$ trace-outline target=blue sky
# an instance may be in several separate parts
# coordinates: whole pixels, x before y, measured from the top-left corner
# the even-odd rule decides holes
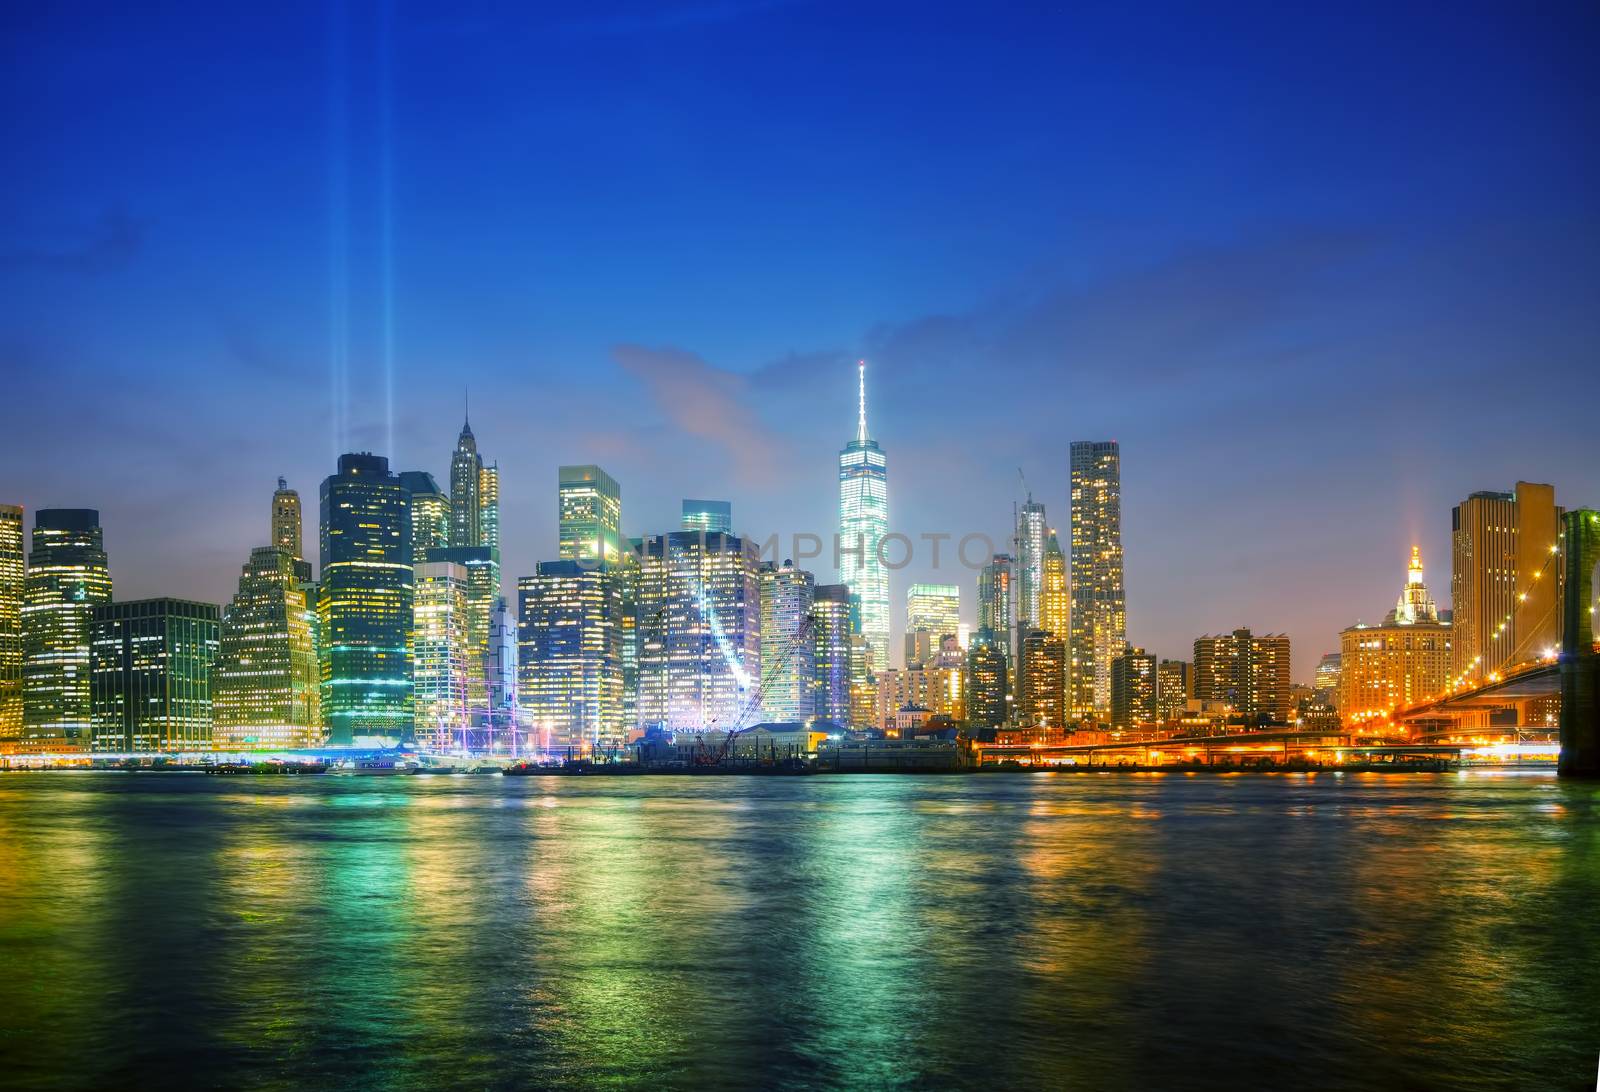
[[[1130,638],[1175,657],[1198,635],[1244,625],[1292,634],[1300,677],[1351,621],[1378,618],[1397,595],[1410,542],[1422,543],[1436,597],[1447,600],[1449,507],[1471,490],[1550,480],[1565,504],[1600,503],[1595,352],[1600,264],[1593,5],[1004,5],[745,3],[434,5],[350,1],[342,5],[11,6],[1,13],[0,365],[16,406],[0,433],[0,497],[29,505],[100,507],[119,595],[182,594],[224,601],[264,527],[277,474],[313,498],[339,447],[370,448],[442,477],[468,386],[481,448],[503,466],[507,577],[553,554],[556,465],[596,460],[622,481],[630,534],[670,528],[681,496],[730,498],[739,528],[758,536],[833,528],[836,451],[852,432],[855,358],[869,359],[873,429],[890,456],[892,520],[900,531],[1005,534],[1021,471],[1064,529],[1070,440],[1113,437],[1123,443]],[[971,615],[973,575],[911,567],[893,585],[942,576],[961,582]]]

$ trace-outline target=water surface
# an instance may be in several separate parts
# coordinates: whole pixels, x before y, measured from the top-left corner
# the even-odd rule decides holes
[[[1600,791],[1541,774],[1245,776],[1101,774],[771,778],[238,778],[84,773],[0,775],[0,1083],[34,1087],[612,1087],[1593,1088],[1600,1041]]]

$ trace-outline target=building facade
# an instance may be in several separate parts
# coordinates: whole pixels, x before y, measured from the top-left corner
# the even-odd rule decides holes
[[[1043,628],[1044,564],[1049,531],[1046,520],[1044,504],[1033,501],[1030,493],[1027,501],[1018,509],[1014,539],[1016,562],[1017,624],[1021,634]]]
[[[621,527],[622,502],[620,484],[597,465],[560,466],[558,473],[559,558],[563,560],[598,559],[613,563],[620,561],[623,550]]]
[[[1123,653],[1112,662],[1112,699],[1111,722],[1114,730],[1125,730],[1156,723],[1158,719],[1158,670],[1155,657],[1142,648],[1126,645]]]
[[[286,546],[273,545],[254,549],[242,570],[236,595],[222,614],[212,681],[213,738],[218,746],[245,750],[312,747],[322,743],[319,673],[308,608],[295,569],[295,558]]]
[[[1156,713],[1158,721],[1164,724],[1170,724],[1180,719],[1186,711],[1189,701],[1194,697],[1194,668],[1189,662],[1163,659],[1158,663],[1156,671]]]
[[[0,741],[21,737],[23,718],[22,679],[23,650],[22,611],[25,594],[24,510],[20,506],[0,505]]]
[[[97,510],[86,509],[40,509],[36,514],[26,574],[22,618],[23,640],[23,734],[30,738],[90,739],[91,732],[90,650],[93,609],[112,600],[112,583]]]
[[[1013,560],[1010,554],[996,554],[980,569],[977,580],[977,629],[987,630],[1010,665],[1014,660],[1014,640],[1015,622],[1013,583]]]
[[[1365,722],[1386,721],[1394,710],[1421,702],[1441,693],[1450,682],[1452,665],[1452,624],[1442,620],[1426,587],[1419,548],[1413,547],[1405,584],[1395,608],[1377,625],[1356,624],[1342,631],[1337,708],[1345,725],[1358,726]]]
[[[1069,651],[1070,714],[1075,718],[1105,719],[1110,713],[1110,664],[1126,645],[1126,617],[1121,526],[1120,449],[1116,442],[1079,441],[1071,444],[1071,556],[1071,633]]]
[[[1563,574],[1560,556],[1562,510],[1556,503],[1551,485],[1518,482],[1512,492],[1475,492],[1452,510],[1452,564],[1453,680],[1464,686],[1477,685],[1502,670],[1540,657],[1561,644],[1561,589]]]
[[[816,687],[814,624],[815,575],[786,560],[782,564],[762,563],[759,571],[761,676],[761,702],[764,720],[779,722],[809,721],[815,715]]]
[[[858,364],[859,402],[857,435],[839,453],[840,503],[838,557],[841,581],[860,599],[861,633],[866,640],[867,669],[875,671],[889,666],[889,642],[891,627],[888,570],[879,549],[888,531],[886,455],[875,439],[870,439],[867,426],[864,361]]]
[[[851,658],[851,636],[853,629],[853,612],[850,593],[846,584],[816,585],[813,591],[813,673],[815,682],[814,711],[817,718],[843,725],[850,724]]]
[[[432,474],[422,471],[406,471],[399,475],[400,481],[410,495],[413,558],[417,561],[425,558],[429,550],[450,546],[453,508],[450,497],[441,490]]]
[[[916,583],[909,587],[906,594],[906,626],[904,636],[904,667],[920,666],[939,653],[946,636],[961,636],[960,605],[960,590],[958,585],[948,584]]]
[[[1001,648],[1001,641],[989,629],[980,629],[974,633],[967,654],[966,691],[966,720],[974,728],[990,728],[1006,724],[1009,718],[1008,695],[1008,661]]]
[[[1068,712],[1065,707],[1066,651],[1065,643],[1061,637],[1043,630],[1031,629],[1022,636],[1016,695],[1017,716],[1020,723],[1056,728],[1065,726]]]
[[[412,735],[415,718],[411,638],[413,625],[414,589],[410,495],[383,457],[363,453],[341,455],[337,473],[324,480],[321,489],[321,594],[319,603],[321,702],[330,744],[347,745],[362,737],[406,739]]]
[[[639,557],[637,622],[639,655],[638,727],[687,731],[730,730],[757,712],[754,700],[761,673],[759,576],[756,545],[741,538],[681,531],[642,539]]]
[[[1066,559],[1060,547],[1056,532],[1053,528],[1048,532],[1042,565],[1043,576],[1039,628],[1057,635],[1065,641],[1070,640],[1070,612],[1071,606]]]
[[[450,546],[473,547],[482,544],[481,482],[485,468],[469,423],[465,420],[450,462]]]
[[[1290,676],[1290,639],[1285,635],[1254,636],[1248,628],[1240,628],[1229,634],[1199,637],[1194,643],[1195,698],[1204,702],[1215,702],[1227,705],[1248,722],[1268,722],[1287,723],[1293,711]]]
[[[220,615],[217,605],[166,598],[100,604],[92,609],[90,658],[92,749],[98,752],[176,752],[210,748],[213,742],[211,679],[219,644]]]
[[[451,560],[433,560],[431,551],[427,559],[414,563],[413,649],[414,731],[418,745],[437,751],[466,748],[470,723],[469,692],[474,675],[482,688],[482,669],[471,643],[474,627],[474,605],[469,602],[469,576],[466,566]]]
[[[681,529],[687,531],[699,531],[709,534],[732,534],[731,502],[714,500],[683,499],[681,505]]]
[[[622,747],[632,726],[625,717],[622,651],[623,641],[621,585],[606,562],[584,564],[572,559],[540,563],[535,576],[519,579],[518,659],[520,699],[540,748],[548,754],[602,755]]]

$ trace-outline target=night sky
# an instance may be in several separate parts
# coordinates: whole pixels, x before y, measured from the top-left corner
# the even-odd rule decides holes
[[[1023,475],[1066,538],[1068,444],[1076,438],[1121,441],[1130,639],[1184,659],[1194,636],[1242,625],[1292,634],[1300,679],[1346,624],[1380,618],[1399,592],[1410,543],[1421,542],[1436,598],[1448,601],[1449,508],[1470,491],[1547,480],[1565,505],[1600,503],[1600,159],[1594,4],[986,5],[740,2],[532,5],[49,5],[23,1],[0,10],[3,170],[0,174],[0,502],[100,508],[119,598],[169,593],[226,602],[251,547],[267,542],[268,500],[280,473],[303,492],[309,512],[339,449],[371,449],[443,480],[468,387],[480,449],[502,467],[507,585],[555,552],[556,465],[598,461],[622,482],[628,534],[674,528],[682,496],[729,498],[741,532],[833,532],[838,448],[854,433],[855,359],[868,359],[872,431],[888,452],[894,529],[1006,537]],[[912,578],[959,581],[970,619],[975,574],[915,566],[894,577],[894,617]]]

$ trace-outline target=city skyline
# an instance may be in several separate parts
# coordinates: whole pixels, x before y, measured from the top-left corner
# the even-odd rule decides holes
[[[1600,499],[1600,470],[1584,451],[1585,404],[1555,394],[1584,375],[1597,333],[1592,99],[1571,95],[1591,14],[1559,8],[1448,21],[1387,10],[1381,37],[1344,15],[1247,10],[1176,14],[1154,27],[1116,13],[999,14],[985,24],[933,7],[921,17],[953,34],[904,40],[891,14],[859,13],[845,42],[789,6],[737,6],[702,20],[572,25],[536,11],[448,21],[397,10],[385,54],[370,9],[353,5],[343,25],[318,7],[198,25],[184,12],[106,16],[124,48],[108,57],[60,12],[39,12],[7,72],[35,106],[0,119],[0,133],[37,167],[7,180],[0,335],[9,390],[30,409],[0,436],[0,498],[29,508],[98,508],[121,595],[227,601],[258,532],[258,490],[282,474],[308,501],[339,453],[365,448],[445,484],[463,386],[472,389],[474,427],[501,466],[505,586],[547,557],[554,519],[543,487],[553,466],[597,462],[628,486],[630,535],[672,530],[683,496],[732,499],[744,533],[831,528],[838,499],[825,487],[855,395],[837,375],[864,356],[874,369],[874,432],[895,461],[893,528],[1011,536],[1017,466],[1064,534],[1069,441],[1104,436],[1122,443],[1129,638],[1162,657],[1183,657],[1192,635],[1243,626],[1295,635],[1296,675],[1306,679],[1356,604],[1387,601],[1395,550],[1450,556],[1448,509],[1474,492],[1549,481],[1572,506]],[[859,63],[894,45],[944,75],[907,107],[880,65],[843,63],[823,95],[792,96],[809,48]],[[1195,457],[1225,433],[1264,456],[1212,474]],[[612,72],[648,72],[659,106],[641,116]],[[762,131],[807,133],[800,147],[756,138],[753,116],[721,105],[761,100]],[[200,56],[236,77],[199,95],[189,80]],[[560,41],[534,73],[506,42]],[[1105,86],[1142,86],[1145,96],[1086,112]],[[1325,77],[1357,61],[1367,79],[1331,97]],[[890,599],[941,574],[913,568],[891,575]],[[655,55],[663,42],[705,72],[693,81]],[[1191,42],[1203,27],[1217,63],[1194,68]],[[383,102],[403,139],[382,140]],[[856,119],[852,102],[888,104]]]

